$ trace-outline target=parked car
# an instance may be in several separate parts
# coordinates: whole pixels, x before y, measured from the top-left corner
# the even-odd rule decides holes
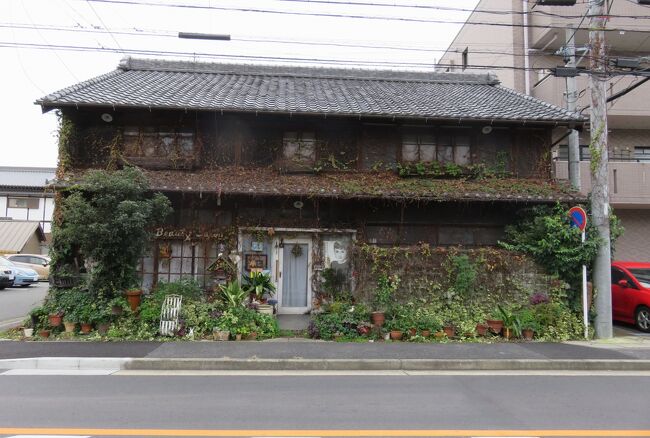
[[[650,263],[616,261],[612,263],[612,305],[613,319],[633,324],[640,330],[644,332],[650,332]]]
[[[38,273],[41,280],[48,280],[49,276],[50,267],[49,267],[51,259],[47,256],[34,254],[11,254],[9,255],[5,255],[5,257],[20,267],[26,267],[34,270]]]
[[[13,276],[11,276],[11,271],[9,270],[4,269],[0,268],[0,290],[4,289],[9,286],[13,285]]]
[[[13,280],[12,285],[17,286],[27,287],[31,284],[38,282],[39,276],[37,272],[32,269],[18,266],[6,258],[4,257],[0,257],[0,269],[11,272],[10,276],[13,276]]]

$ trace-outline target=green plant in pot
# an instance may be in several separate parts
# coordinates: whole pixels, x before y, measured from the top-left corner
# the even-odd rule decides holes
[[[497,305],[497,309],[501,319],[503,321],[504,337],[508,339],[514,336],[517,337],[521,337],[521,323],[518,317],[518,315],[508,308],[504,308],[502,305]]]
[[[249,291],[251,297],[264,304],[268,298],[272,298],[275,294],[276,288],[269,273],[259,272],[252,271],[249,276],[243,277],[244,286],[243,288]]]
[[[238,282],[233,281],[225,285],[219,285],[219,288],[221,297],[229,308],[236,307],[242,307],[248,292],[240,286]]]
[[[517,315],[520,323],[522,335],[525,340],[532,340],[535,332],[539,331],[539,325],[536,319],[534,312],[529,308],[525,308],[520,310]]]
[[[380,327],[385,323],[385,312],[391,307],[393,300],[393,296],[399,286],[400,280],[398,276],[396,275],[389,276],[383,273],[378,279],[373,302],[374,310],[371,315],[372,321],[375,326]]]

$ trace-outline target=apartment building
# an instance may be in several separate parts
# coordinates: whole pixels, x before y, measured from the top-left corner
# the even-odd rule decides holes
[[[588,67],[589,57],[584,50],[588,43],[587,3],[579,3],[574,6],[541,6],[525,0],[481,0],[439,62],[438,67],[441,71],[472,71],[489,69],[497,73],[503,85],[541,100],[563,107],[567,105],[567,79],[550,75],[550,68],[565,65],[564,57],[558,53],[571,35],[575,38],[578,66]],[[617,99],[608,104],[610,195],[611,204],[626,230],[616,245],[615,259],[626,260],[650,261],[650,82]],[[650,21],[638,18],[648,15],[650,9],[631,0],[613,2],[608,0],[609,20],[606,35],[607,56],[613,61],[618,58],[640,58],[650,54]],[[590,132],[588,128],[580,134],[581,156],[581,190],[586,194],[590,192],[589,151]],[[554,152],[553,174],[556,179],[568,179],[567,140],[560,140]],[[588,117],[590,96],[587,74],[577,77],[577,110]],[[629,75],[611,77],[608,86],[608,94],[612,96],[644,79]],[[563,128],[554,130],[554,139],[559,140],[566,132]]]

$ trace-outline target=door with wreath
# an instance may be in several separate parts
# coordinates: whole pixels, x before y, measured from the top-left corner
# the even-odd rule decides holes
[[[308,313],[311,309],[312,296],[311,285],[311,249],[312,244],[311,239],[303,238],[305,239],[285,239],[278,252],[279,260],[278,279],[277,277],[278,289],[278,313],[287,314],[301,314]]]

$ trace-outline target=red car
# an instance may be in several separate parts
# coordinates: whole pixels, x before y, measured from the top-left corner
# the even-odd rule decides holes
[[[638,329],[644,332],[650,332],[650,263],[616,261],[612,263],[612,273],[611,277],[612,285],[612,303],[613,319],[629,323],[635,324]]]

